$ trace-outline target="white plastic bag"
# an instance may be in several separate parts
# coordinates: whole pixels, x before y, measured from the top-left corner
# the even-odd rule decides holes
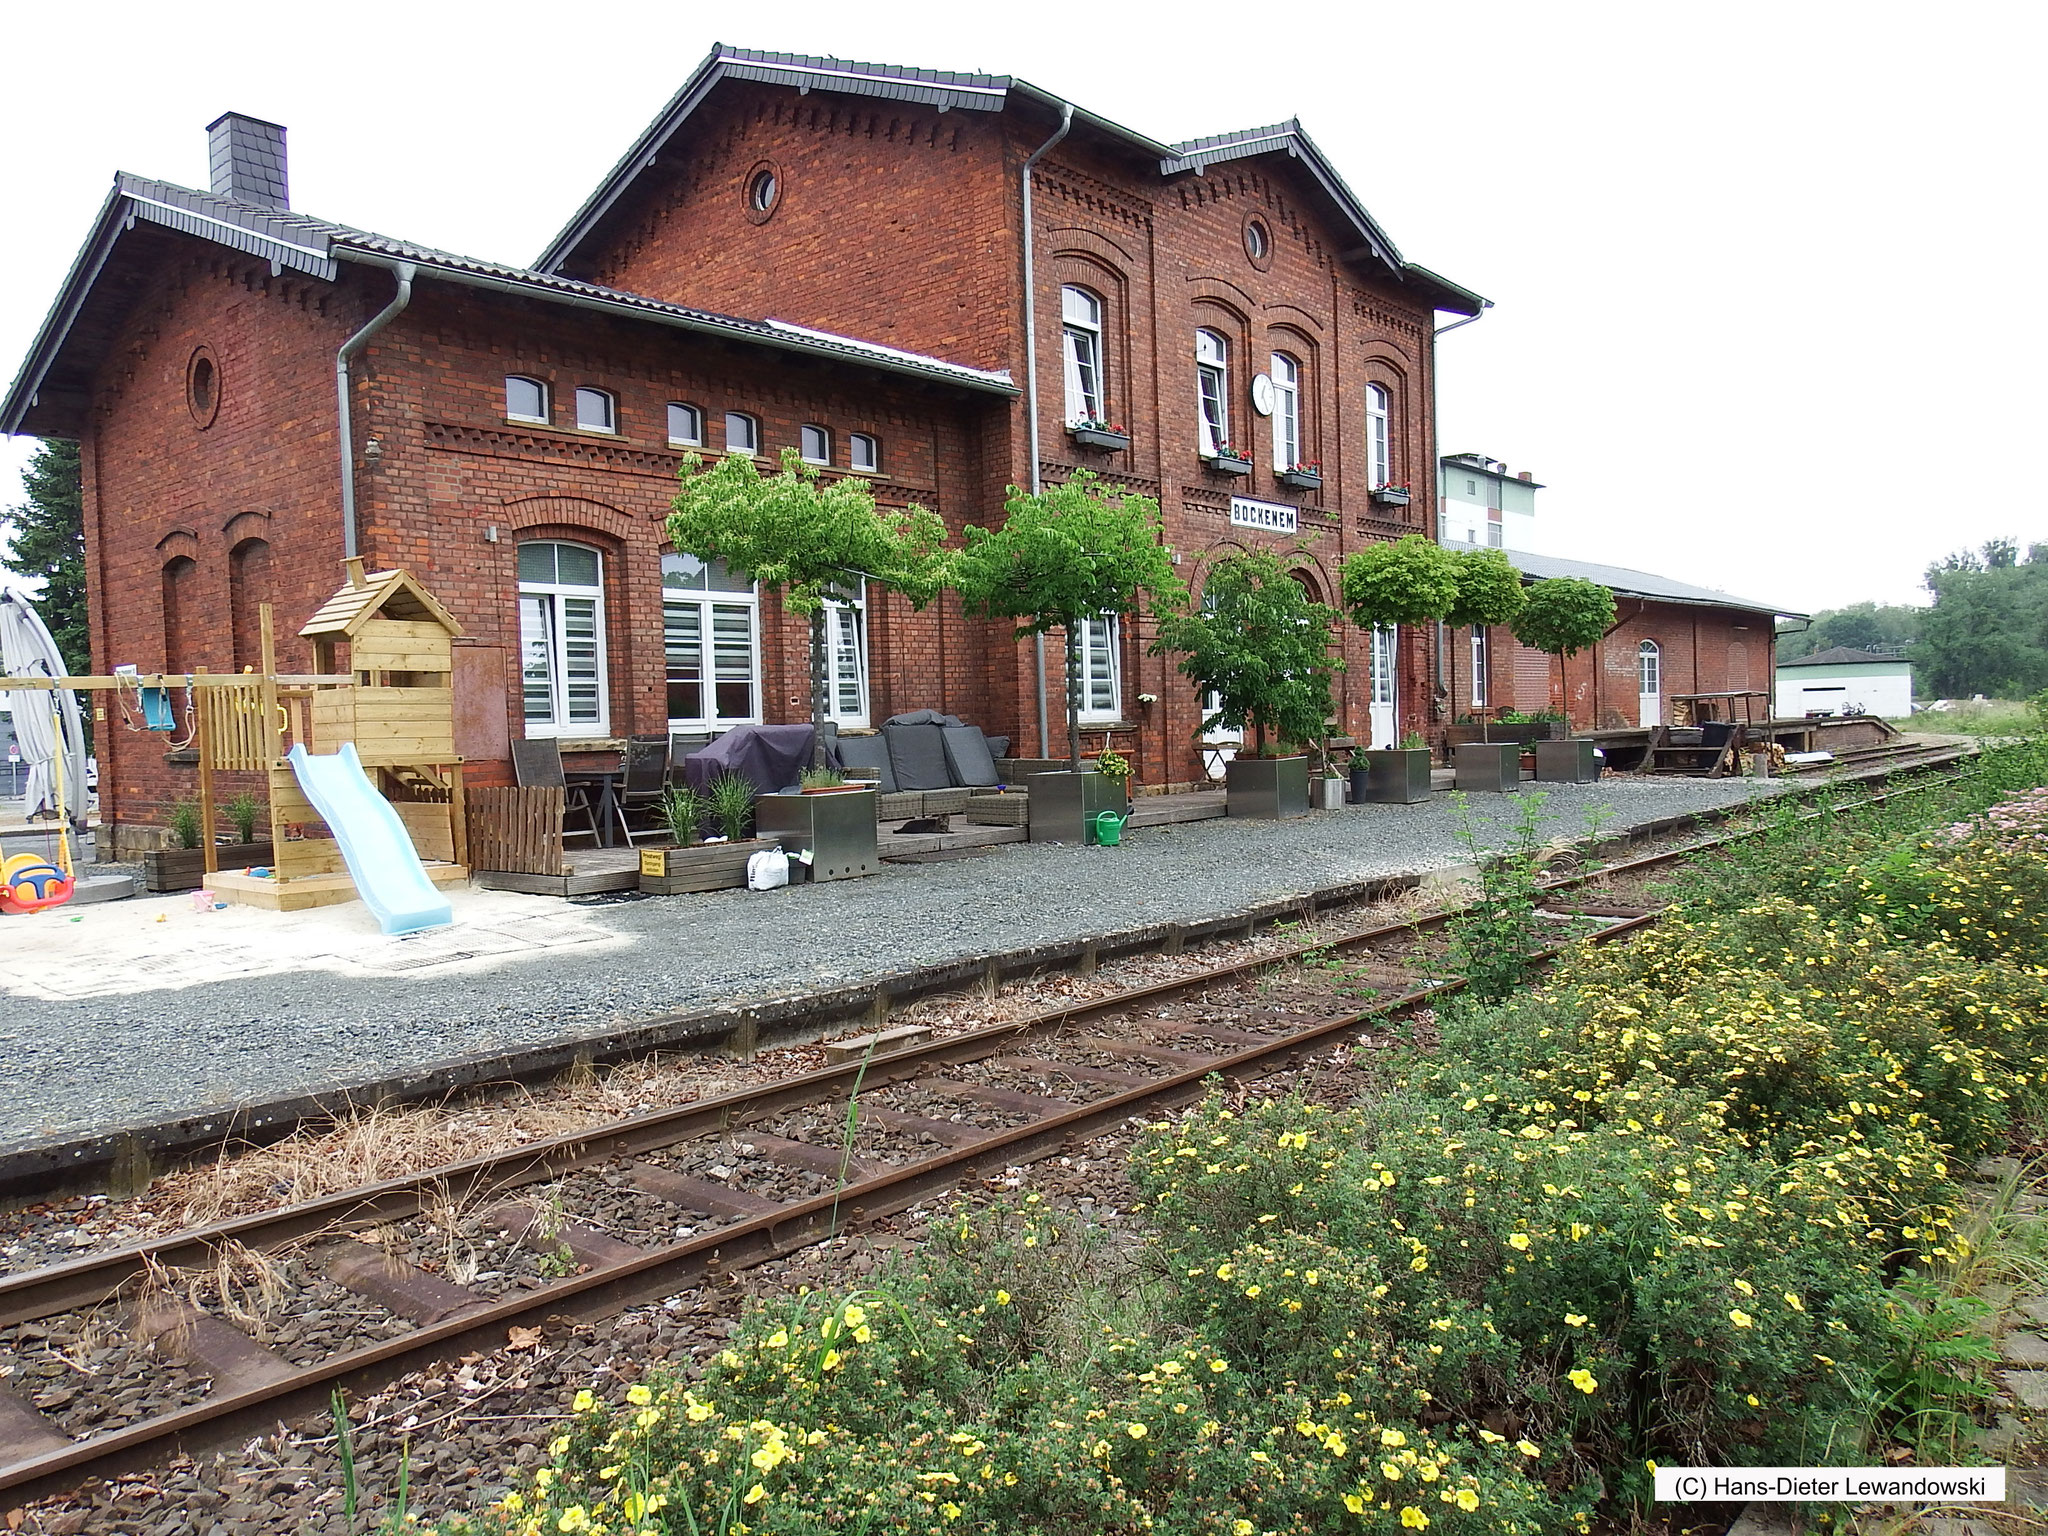
[[[778,847],[763,850],[750,855],[747,866],[747,883],[751,890],[766,890],[786,886],[789,882],[789,861],[785,852]]]

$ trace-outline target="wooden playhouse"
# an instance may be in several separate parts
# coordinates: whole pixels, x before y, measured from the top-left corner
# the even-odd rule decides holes
[[[203,692],[199,727],[201,799],[209,802],[213,771],[267,771],[274,862],[269,878],[238,872],[210,875],[210,885],[227,900],[277,910],[295,910],[353,900],[357,894],[337,843],[303,792],[285,755],[287,738],[315,754],[332,754],[352,742],[365,772],[398,814],[430,879],[441,885],[468,879],[462,766],[454,745],[453,641],[464,633],[452,615],[403,568],[368,574],[359,557],[345,561],[349,579],[298,632],[312,643],[315,664],[311,679],[281,679],[276,673],[268,611],[264,613],[262,675]]]

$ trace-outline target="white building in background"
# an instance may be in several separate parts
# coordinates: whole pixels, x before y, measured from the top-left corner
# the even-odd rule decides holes
[[[1510,476],[1506,464],[1475,452],[1442,456],[1439,463],[1439,543],[1449,547],[1489,547],[1528,551],[1533,550],[1535,491],[1543,488],[1527,470]]]
[[[1797,719],[1816,714],[1866,714],[1899,719],[1912,713],[1912,678],[1910,661],[1847,647],[1834,647],[1799,659],[1779,661],[1776,668],[1774,714],[1781,718]]]

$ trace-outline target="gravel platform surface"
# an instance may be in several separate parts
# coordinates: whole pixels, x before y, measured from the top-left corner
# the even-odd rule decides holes
[[[480,972],[359,977],[294,972],[66,1003],[0,995],[0,1055],[8,1091],[0,1099],[0,1151],[420,1069],[451,1057],[589,1036],[662,1014],[782,996],[894,974],[918,966],[1155,923],[1201,920],[1343,882],[1449,866],[1465,860],[1456,807],[1442,794],[1422,806],[1354,806],[1283,822],[1214,820],[1127,831],[1120,849],[1012,844],[987,857],[888,868],[876,877],[762,893],[734,891],[586,906],[584,913],[627,942],[549,950]],[[1545,785],[1544,836],[1584,836],[1595,808],[1606,808],[1605,834],[1785,789],[1782,781],[1612,780],[1591,786]],[[1482,846],[1507,843],[1520,797],[1473,796],[1468,805]]]

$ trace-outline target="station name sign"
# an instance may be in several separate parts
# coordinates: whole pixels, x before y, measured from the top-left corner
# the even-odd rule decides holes
[[[1298,513],[1296,508],[1289,505],[1269,503],[1240,497],[1231,497],[1230,520],[1234,526],[1291,534],[1298,531]]]

